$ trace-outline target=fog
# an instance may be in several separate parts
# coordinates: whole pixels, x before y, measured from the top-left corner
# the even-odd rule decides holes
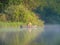
[[[17,28],[4,28],[2,29],[2,28],[0,29],[1,31],[0,31],[0,45],[60,45],[60,25],[46,25],[44,26],[44,30],[42,31],[42,30],[37,30],[37,29],[35,29],[30,32],[29,32],[30,29],[27,29],[27,30],[22,30],[20,31],[20,28],[18,27],[18,29]],[[12,30],[14,29],[15,31]],[[6,30],[5,32],[4,30]],[[9,30],[8,32],[7,30]],[[17,30],[17,31],[16,30]]]

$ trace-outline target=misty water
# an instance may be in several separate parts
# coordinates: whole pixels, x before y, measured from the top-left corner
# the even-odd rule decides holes
[[[26,30],[20,30],[20,27],[16,28],[12,27],[8,28],[0,28],[1,32],[0,30],[0,45],[60,45],[60,25],[45,25],[44,28],[43,32],[40,28],[39,30],[35,29],[30,32],[28,31],[31,29],[26,29],[28,30],[24,29]],[[7,32],[7,30],[8,30],[8,31]],[[14,32],[14,30],[15,30],[15,31]],[[16,30],[17,30],[17,31],[16,32]]]

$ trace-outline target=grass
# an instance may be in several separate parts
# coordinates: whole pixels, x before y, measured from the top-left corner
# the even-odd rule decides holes
[[[0,22],[0,27],[17,27],[21,25],[23,23],[19,22]]]

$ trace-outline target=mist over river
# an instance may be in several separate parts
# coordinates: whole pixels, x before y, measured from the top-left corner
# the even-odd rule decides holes
[[[46,25],[45,24],[44,29],[43,31],[39,30],[32,30],[32,32],[29,32],[29,30],[26,30],[20,31],[20,28],[18,26],[18,31],[6,31],[8,32],[4,31],[1,31],[0,34],[0,45],[60,45],[60,25]],[[5,29],[9,30],[13,30],[13,29],[17,30],[17,28],[12,28],[14,27],[10,28],[12,27],[8,28],[2,28],[4,29],[0,28],[0,30],[7,30]]]

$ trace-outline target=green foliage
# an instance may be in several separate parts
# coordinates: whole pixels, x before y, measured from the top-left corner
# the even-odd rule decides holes
[[[36,14],[32,12],[32,11],[27,9],[24,5],[12,5],[8,7],[5,11],[6,15],[10,18],[9,19],[8,21],[17,22],[22,22],[27,24],[27,23],[31,22],[33,24],[38,24],[39,26],[39,23],[43,24],[43,21],[39,20],[38,16],[36,16]]]
[[[14,19],[22,15],[24,15],[24,13],[28,12],[29,13],[32,13],[35,12],[35,14],[32,15],[36,15],[36,13],[39,13],[40,16],[47,23],[46,20],[48,20],[48,24],[49,22],[54,23],[54,22],[58,23],[60,20],[58,20],[58,17],[60,18],[60,16],[57,15],[60,15],[60,0],[4,0],[4,1],[1,0],[0,2],[0,12],[2,12],[5,13],[4,10],[8,10],[9,13],[9,9],[11,14],[8,13],[7,15],[7,17],[11,17],[8,20],[10,20],[10,21],[21,21],[21,18],[23,21],[24,19],[22,19],[24,16],[21,17],[17,19]],[[56,13],[56,16],[58,21],[55,21],[53,22],[53,20],[55,20],[55,19],[53,19],[54,14]],[[49,10],[50,12],[53,12],[51,14],[52,15],[52,19],[50,19],[50,13],[49,13]],[[20,11],[20,10],[24,10],[25,9],[25,10],[28,10],[25,12],[25,11],[22,12],[22,11]],[[24,7],[24,8],[20,9],[20,7],[22,6],[22,7]],[[47,16],[46,15],[48,15],[49,16],[48,19],[47,19]],[[16,10],[19,10],[19,11],[16,12]],[[35,10],[39,10],[35,12]],[[19,16],[15,16],[15,15],[19,15]],[[10,8],[13,8],[10,10]],[[12,14],[14,15],[12,16]],[[21,6],[18,5],[21,5]],[[34,10],[34,11],[31,10]],[[28,15],[28,14],[25,14]],[[52,21],[49,21],[52,20]],[[48,9],[48,8],[50,8]],[[14,9],[16,9],[14,10]],[[51,11],[50,10],[51,9]],[[39,9],[38,9],[39,8]],[[48,11],[47,11],[48,10]],[[42,16],[41,15],[42,15]],[[27,20],[26,21],[27,21]]]

